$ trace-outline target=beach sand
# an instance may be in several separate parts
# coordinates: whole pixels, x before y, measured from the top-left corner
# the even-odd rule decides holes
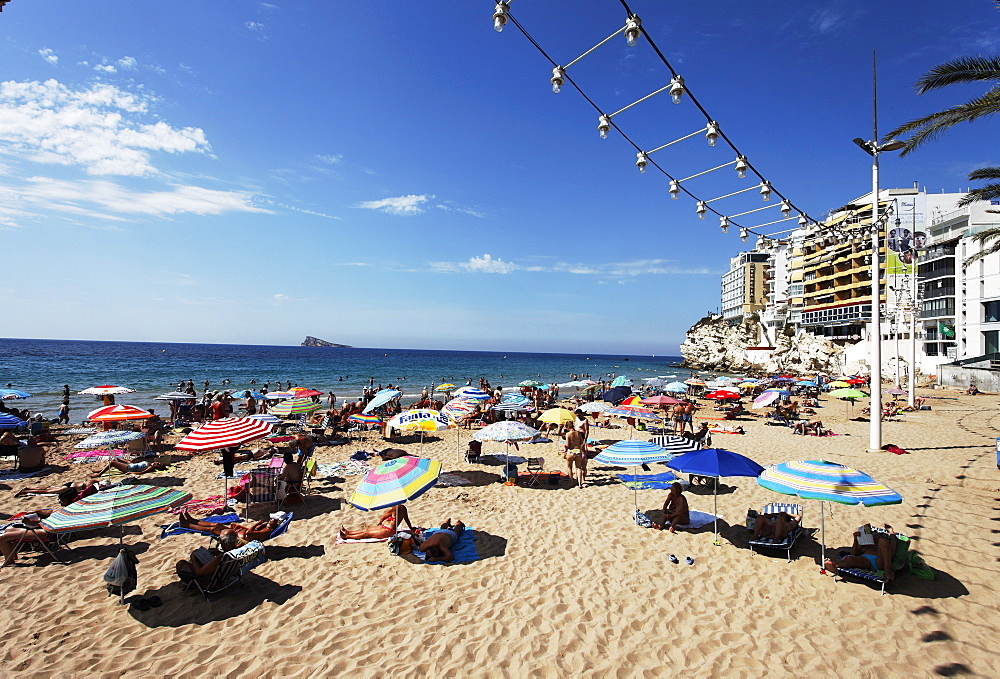
[[[692,676],[921,676],[970,674],[1000,677],[1000,658],[991,647],[1000,627],[996,578],[1000,569],[1000,495],[994,448],[1000,419],[996,396],[926,390],[932,409],[884,423],[884,440],[910,451],[909,456],[867,452],[867,423],[846,421],[847,403],[825,400],[821,419],[841,436],[800,436],[757,420],[742,422],[746,435],[716,435],[713,442],[763,463],[822,458],[861,469],[902,494],[903,504],[871,508],[826,505],[827,552],[849,546],[851,533],[860,523],[888,524],[909,536],[938,577],[930,583],[902,573],[884,597],[870,585],[820,574],[818,537],[799,540],[788,564],[784,552],[752,555],[743,525],[747,509],[791,499],[763,489],[747,478],[727,479],[718,500],[722,546],[712,545],[712,526],[673,535],[637,527],[632,523],[633,493],[614,479],[623,470],[592,463],[588,487],[509,487],[495,481],[499,467],[465,463],[455,430],[426,439],[421,453],[476,480],[476,485],[432,489],[408,505],[414,523],[432,527],[450,516],[475,527],[481,561],[443,566],[418,563],[390,554],[384,543],[335,545],[338,527],[372,524],[377,516],[354,509],[346,501],[361,477],[318,481],[286,533],[268,544],[269,560],[214,602],[182,593],[171,570],[206,539],[184,535],[160,541],[158,526],[174,518],[164,513],[127,526],[125,540],[138,552],[139,588],[132,594],[161,597],[164,605],[141,613],[108,596],[101,577],[117,550],[117,528],[74,542],[63,553],[67,566],[25,553],[21,564],[0,570],[0,592],[8,621],[0,632],[3,674],[39,676],[468,676],[473,677],[660,676],[677,670]],[[181,484],[197,498],[221,492],[211,454],[181,462],[169,473],[147,477],[152,484]],[[52,506],[52,497],[15,498],[11,492],[28,485],[78,480],[100,467],[92,464],[63,466],[57,474],[3,483],[0,513]],[[375,450],[392,444],[369,440],[369,444],[318,448],[319,462],[342,461],[358,449]],[[547,469],[564,468],[555,443],[522,446],[520,455],[545,457]],[[665,490],[639,491],[639,507],[658,518]],[[688,493],[692,509],[712,512],[712,495],[698,489]],[[820,503],[805,500],[805,527],[820,527]],[[592,439],[627,439],[628,429],[592,429]],[[274,508],[255,505],[251,515],[259,518]],[[484,452],[503,452],[500,444],[484,444]],[[65,451],[81,437],[63,437]],[[419,442],[397,446],[417,452]]]

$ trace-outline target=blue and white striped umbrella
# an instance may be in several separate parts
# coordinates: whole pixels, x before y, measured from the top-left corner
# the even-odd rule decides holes
[[[503,402],[492,407],[492,410],[504,412],[517,412],[527,410],[530,406],[523,404],[511,402]]]
[[[0,429],[18,429],[27,426],[27,422],[7,413],[0,413]]]
[[[503,398],[502,403],[511,403],[519,405],[531,405],[531,400],[519,394],[509,394]]]
[[[369,413],[376,408],[386,404],[394,398],[402,395],[402,392],[394,389],[383,389],[375,394],[372,399],[361,413],[365,414]]]
[[[120,430],[113,430],[95,433],[77,444],[73,447],[80,449],[85,449],[89,448],[93,449],[106,447],[144,438],[145,434],[139,432]]]
[[[470,398],[480,400],[487,400],[492,397],[485,392],[477,388],[468,386],[459,389],[454,392],[455,397]]]
[[[611,382],[610,386],[611,388],[621,386],[633,386],[633,383],[631,379],[624,375],[622,375],[617,377]]]
[[[649,441],[633,440],[623,440],[615,443],[601,451],[594,459],[597,462],[624,467],[630,467],[659,462],[666,462],[672,459],[673,455],[666,451],[663,447]]]
[[[667,384],[664,388],[665,391],[673,393],[687,393],[688,385],[678,381]]]
[[[252,415],[246,416],[246,419],[253,419],[261,421],[266,423],[273,424],[280,424],[284,421],[277,417],[269,414],[256,414]]]

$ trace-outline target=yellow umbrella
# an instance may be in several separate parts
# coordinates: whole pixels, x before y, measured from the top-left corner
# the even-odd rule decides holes
[[[445,384],[438,385],[435,390],[436,391],[444,392],[448,392],[455,389],[456,385],[449,383],[443,383]]]
[[[848,383],[840,380],[829,383],[828,386],[836,388],[848,388],[852,386]]]
[[[541,422],[559,424],[559,425],[575,421],[575,413],[564,408],[557,407],[548,410],[537,419]]]

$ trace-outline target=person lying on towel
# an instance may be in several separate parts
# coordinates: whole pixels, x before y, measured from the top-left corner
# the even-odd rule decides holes
[[[802,514],[790,514],[783,512],[759,515],[755,525],[753,540],[770,538],[776,543],[780,543],[796,528],[800,525]]]
[[[689,506],[686,498],[683,494],[683,489],[680,483],[675,482],[671,484],[671,488],[664,503],[662,511],[663,517],[663,524],[658,524],[654,523],[653,528],[659,530],[669,528],[669,532],[674,533],[677,525],[686,525],[690,523]]]
[[[895,533],[889,525],[885,523],[884,527],[888,535],[877,532],[872,534],[874,545],[863,545],[859,543],[860,532],[856,531],[853,536],[853,541],[851,553],[838,560],[827,559],[824,565],[826,569],[835,573],[838,568],[847,568],[860,569],[884,572],[884,577],[890,581],[894,579],[893,558],[896,553],[898,539]],[[869,530],[871,525],[866,525]]]
[[[421,543],[419,549],[425,553],[427,562],[450,562],[454,560],[454,555],[451,550],[458,538],[466,528],[461,519],[452,525],[450,517],[441,525],[440,530],[434,532]]]
[[[410,522],[405,504],[401,504],[394,507],[389,508],[384,512],[377,525],[354,530],[341,527],[339,534],[340,538],[346,540],[379,539],[391,538],[396,532],[398,525],[405,522],[410,531],[414,529]]]
[[[125,474],[133,474],[137,475],[165,469],[165,465],[159,462],[140,461],[131,463],[127,463],[117,460],[111,459],[104,468],[97,472],[97,476],[101,476],[113,469],[115,469]]]

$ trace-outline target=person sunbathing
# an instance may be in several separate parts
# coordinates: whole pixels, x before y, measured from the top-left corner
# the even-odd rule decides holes
[[[827,559],[824,564],[825,569],[836,573],[838,568],[845,568],[860,569],[884,572],[885,580],[894,580],[893,559],[896,553],[898,539],[890,525],[884,524],[885,533],[878,532],[873,533],[874,545],[859,545],[859,532],[854,532],[851,553],[837,560]]]
[[[801,420],[803,421],[797,421],[793,426],[792,433],[805,435],[809,434],[818,436],[822,436],[825,432],[822,426],[822,422],[818,420],[807,421]]]
[[[683,489],[680,483],[675,482],[671,484],[671,488],[664,503],[662,511],[663,519],[663,524],[658,524],[654,523],[652,527],[660,531],[668,527],[670,533],[674,533],[677,526],[689,524],[690,522],[689,506],[687,500],[682,491]]]
[[[344,540],[385,539],[394,535],[399,525],[404,522],[412,532],[413,527],[410,522],[405,504],[400,504],[385,511],[376,526],[352,530],[342,526],[339,532],[339,537]]]
[[[802,514],[789,514],[785,512],[758,515],[754,531],[753,540],[757,540],[770,538],[776,543],[780,543],[796,528],[800,525]]]
[[[278,451],[276,447],[272,446],[268,446],[255,451],[244,451],[233,455],[233,459],[234,463],[256,461],[273,457]],[[226,463],[222,456],[213,461],[214,464],[221,465]]]
[[[214,523],[196,519],[187,512],[182,512],[179,516],[178,524],[183,528],[211,533],[220,537],[224,531],[231,530],[235,532],[239,541],[244,544],[254,540],[263,541],[269,539],[271,534],[281,523],[282,519],[271,519],[267,521],[260,521],[247,525],[236,522],[228,523]]]
[[[221,551],[213,550],[213,552],[217,552],[214,557],[206,563],[201,563],[195,556],[193,551],[190,560],[181,560],[176,564],[175,572],[182,581],[194,577],[204,579],[211,578],[220,565],[224,554],[238,547],[238,537],[236,532],[232,530],[223,530],[219,536],[219,540]]]
[[[48,518],[56,509],[40,509],[21,518],[20,525],[12,524],[0,533],[0,555],[4,556],[3,566],[16,562],[20,544],[26,542],[39,542],[47,538],[47,533],[40,524],[41,519]]]
[[[139,475],[165,469],[165,465],[159,462],[138,461],[138,462],[127,463],[117,460],[111,459],[103,469],[96,473],[98,477],[110,472],[111,469],[115,469],[122,473]]]
[[[419,546],[419,550],[425,552],[426,562],[450,562],[455,560],[452,548],[466,528],[461,519],[452,525],[450,517],[441,525],[440,530],[436,531],[426,538]]]
[[[13,495],[17,497],[28,495],[58,495],[60,499],[73,497],[66,504],[71,503],[100,491],[120,485],[119,483],[97,478],[91,478],[86,481],[68,482],[60,486],[36,486],[22,488]]]

